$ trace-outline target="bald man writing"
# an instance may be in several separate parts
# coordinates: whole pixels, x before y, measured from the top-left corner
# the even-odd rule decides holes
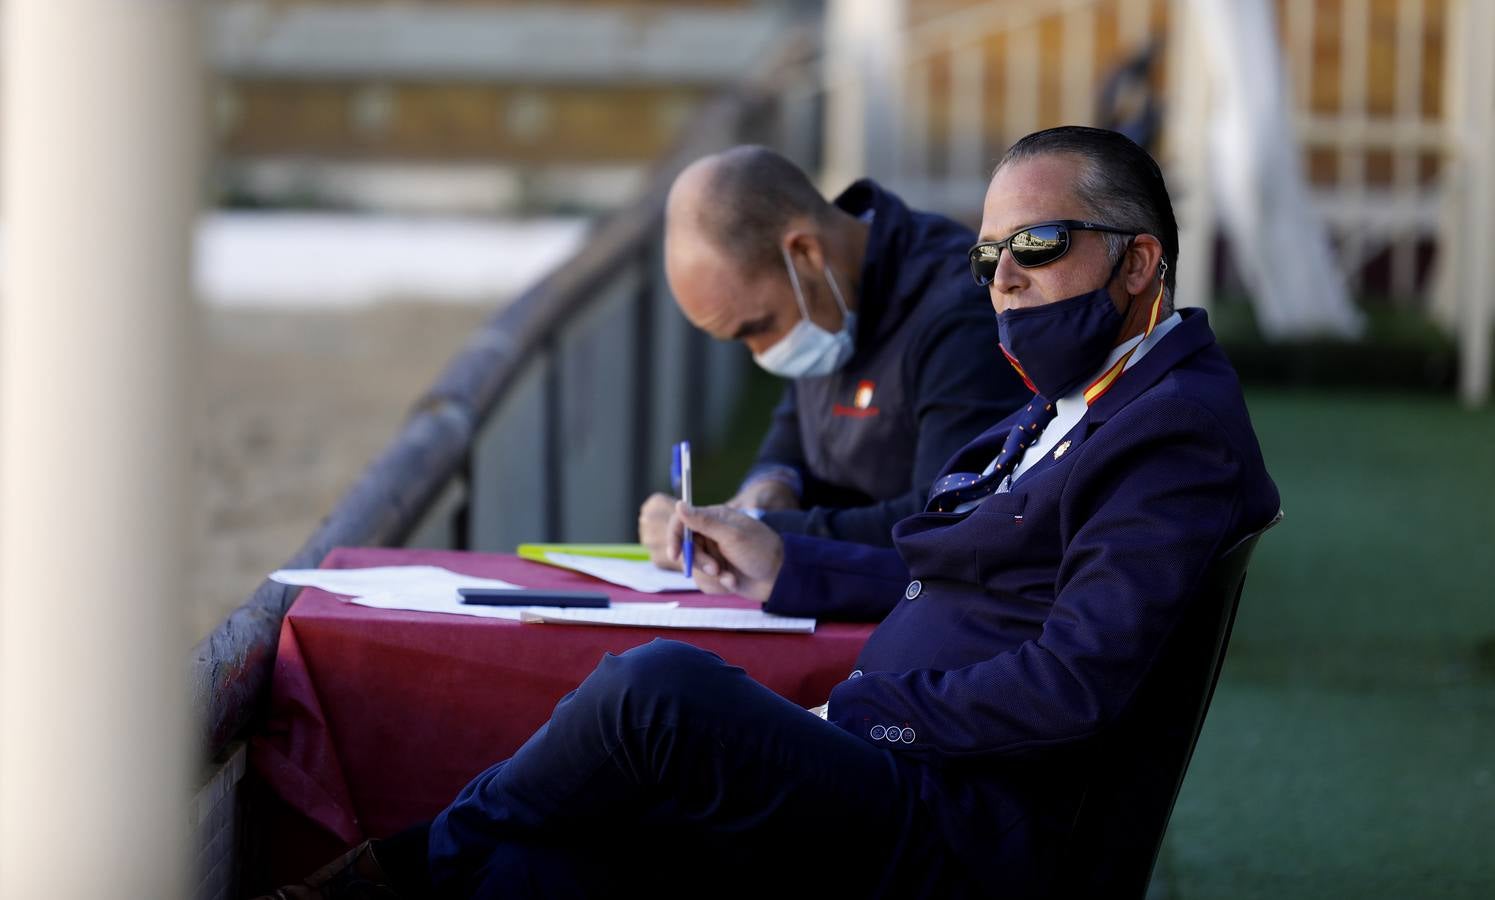
[[[824,199],[801,170],[766,147],[743,146],[701,159],[679,175],[667,200],[665,273],[681,311],[694,326],[719,339],[742,341],[761,367],[787,381],[755,463],[728,506],[752,511],[773,529],[887,547],[894,522],[921,509],[933,479],[947,458],[992,422],[1008,414],[1029,397],[1019,378],[991,351],[998,338],[985,296],[967,275],[966,252],[975,239],[972,231],[944,217],[915,211],[868,179],[856,182],[831,203]],[[639,534],[657,565],[680,568],[665,550],[675,498],[655,493],[640,509]]]

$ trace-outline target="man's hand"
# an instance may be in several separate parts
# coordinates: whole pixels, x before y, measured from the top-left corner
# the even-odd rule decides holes
[[[799,500],[792,489],[784,482],[773,478],[758,478],[743,485],[737,494],[725,505],[738,509],[757,509],[762,510],[799,509]]]
[[[762,602],[768,598],[783,562],[783,543],[778,534],[758,520],[726,506],[690,507],[681,502],[676,505],[676,516],[670,520],[669,542],[672,558],[678,560],[685,526],[693,530],[697,542],[692,575],[697,586],[707,593],[734,593]]]
[[[670,539],[672,520],[675,516],[676,497],[661,493],[655,493],[648,498],[641,507],[638,522],[639,539],[649,552],[650,560],[659,568],[680,571],[682,567],[678,554],[672,556],[670,550]]]

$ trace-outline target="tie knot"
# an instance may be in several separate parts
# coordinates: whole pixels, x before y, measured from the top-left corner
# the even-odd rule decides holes
[[[1041,396],[1035,395],[1034,399],[1023,409],[1016,423],[1009,432],[990,472],[983,475],[972,473],[952,473],[937,480],[932,487],[926,512],[950,512],[962,504],[981,499],[993,493],[1021,459],[1023,451],[1037,439],[1042,430],[1055,416],[1054,405]]]

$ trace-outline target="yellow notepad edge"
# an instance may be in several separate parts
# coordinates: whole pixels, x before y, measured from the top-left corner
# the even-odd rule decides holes
[[[546,555],[552,552],[594,557],[645,561],[649,560],[648,550],[641,544],[617,543],[526,543],[518,545],[516,552],[519,557],[533,561],[555,565]]]

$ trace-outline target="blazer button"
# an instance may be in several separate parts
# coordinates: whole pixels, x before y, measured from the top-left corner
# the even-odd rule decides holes
[[[918,580],[913,580],[908,585],[905,592],[905,599],[910,601],[915,599],[922,593],[922,583]]]

